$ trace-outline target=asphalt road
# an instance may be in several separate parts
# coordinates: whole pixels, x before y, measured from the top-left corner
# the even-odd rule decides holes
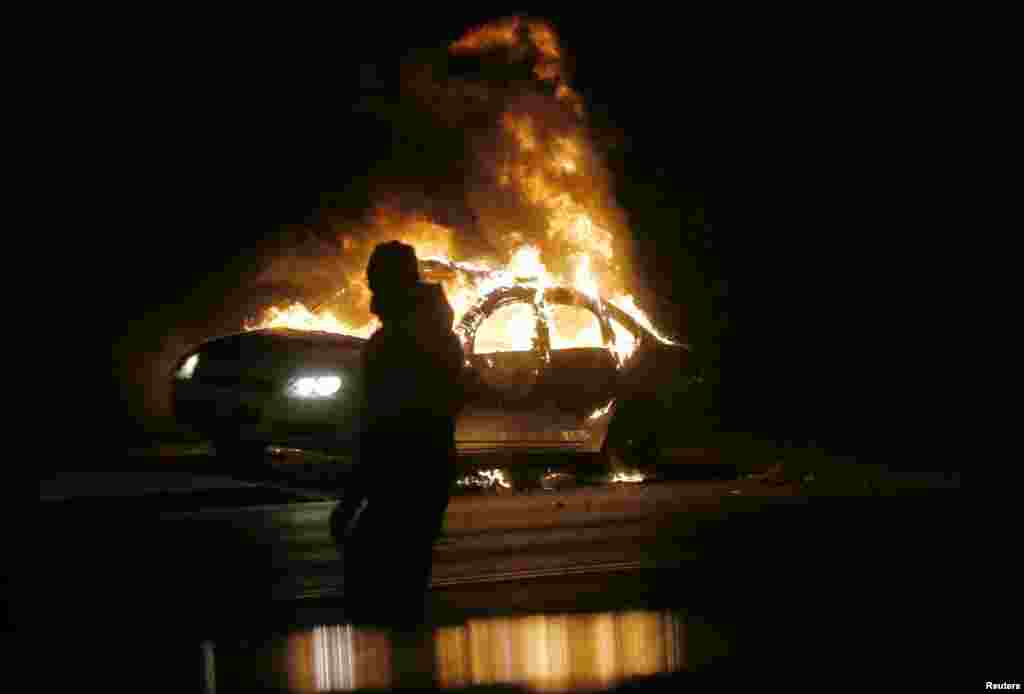
[[[53,549],[65,548],[77,556],[76,563],[113,574],[107,561],[134,584],[159,583],[176,574],[178,592],[190,586],[196,593],[208,593],[218,585],[229,594],[258,590],[267,599],[279,601],[340,596],[340,575],[344,554],[329,536],[327,521],[338,493],[284,484],[280,480],[256,482],[219,475],[200,475],[166,468],[147,472],[65,473],[43,487],[43,527]],[[443,536],[435,551],[434,582],[437,586],[673,566],[695,559],[697,528],[741,511],[752,511],[767,503],[802,503],[793,486],[767,486],[753,480],[616,485],[503,493],[486,492],[453,496],[446,517]],[[105,557],[102,565],[88,559],[91,554]]]
[[[903,627],[933,654],[949,647],[921,634],[937,634],[941,617],[932,602],[949,587],[947,576],[961,554],[953,537],[961,520],[956,486],[940,485],[881,495],[859,486],[849,495],[807,493],[806,484],[747,479],[660,482],[457,495],[450,504],[443,536],[436,548],[429,608],[436,623],[460,623],[472,615],[588,610],[684,608],[722,626],[733,662],[786,665],[796,650],[833,664],[852,649],[896,643]],[[339,492],[331,475],[318,486],[307,473],[234,476],[203,470],[208,460],[201,458],[134,462],[110,473],[59,473],[41,483],[41,504],[33,525],[36,602],[29,619],[46,624],[118,625],[118,634],[155,627],[193,643],[221,635],[265,631],[297,622],[337,623],[344,552],[328,536],[327,519]],[[825,635],[824,640],[782,635],[780,625]]]

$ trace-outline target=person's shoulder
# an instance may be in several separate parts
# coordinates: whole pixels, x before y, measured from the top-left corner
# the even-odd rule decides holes
[[[447,328],[451,328],[454,317],[453,310],[442,285],[437,283],[421,283],[419,304],[421,308],[420,316],[441,322]]]
[[[440,283],[424,282],[420,282],[418,289],[421,303],[428,303],[437,306],[448,306],[449,304],[446,294],[443,287]]]

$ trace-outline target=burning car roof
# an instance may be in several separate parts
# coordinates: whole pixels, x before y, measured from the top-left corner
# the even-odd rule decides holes
[[[202,344],[238,342],[243,339],[247,341],[264,336],[271,338],[283,338],[291,341],[308,343],[316,345],[326,345],[360,347],[367,341],[365,338],[334,332],[311,330],[305,330],[282,327],[274,327],[270,328],[263,328],[219,336],[207,340]]]

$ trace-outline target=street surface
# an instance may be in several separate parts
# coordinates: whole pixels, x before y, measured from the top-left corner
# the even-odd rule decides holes
[[[688,630],[703,636],[689,644],[687,668],[719,668],[728,663],[790,665],[795,644],[821,662],[842,662],[851,651],[896,638],[884,620],[933,622],[937,617],[929,597],[955,556],[948,532],[958,521],[954,499],[959,480],[888,489],[856,484],[846,496],[813,493],[808,485],[782,477],[683,480],[678,471],[641,483],[575,484],[563,474],[559,488],[527,487],[457,492],[450,504],[441,541],[437,544],[427,612],[436,628],[460,628],[476,619],[510,619],[517,615],[658,613],[683,610]],[[118,634],[158,632],[172,663],[192,657],[199,643],[220,643],[222,652],[243,653],[252,636],[345,622],[339,606],[344,548],[336,546],[328,534],[327,517],[343,492],[344,468],[334,463],[274,458],[269,466],[243,473],[218,470],[216,460],[200,449],[193,454],[115,459],[109,472],[58,472],[41,481],[35,545],[40,601],[32,619],[50,624],[119,625]],[[783,623],[829,636],[809,642],[777,631]]]

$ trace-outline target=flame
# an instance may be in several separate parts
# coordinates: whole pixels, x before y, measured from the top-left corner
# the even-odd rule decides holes
[[[514,46],[519,40],[520,17],[510,17],[475,28],[450,46],[450,51],[455,54],[474,53],[484,52],[498,48]]]
[[[566,137],[560,137],[556,141],[558,151],[553,159],[553,163],[557,171],[566,174],[575,174],[579,171],[580,151],[579,146],[572,140]]]
[[[534,62],[533,73],[540,82],[556,84],[556,98],[569,103],[574,110],[581,110],[582,103],[564,80],[563,54],[557,34],[547,22],[535,19],[524,19],[520,17],[508,17],[472,29],[449,47],[450,52],[455,55],[483,54],[502,49],[509,51],[515,58],[530,57]]]
[[[624,363],[632,356],[636,349],[637,345],[637,338],[628,330],[615,320],[609,320],[614,336],[614,340],[611,349],[620,363]]]
[[[454,312],[456,325],[485,296],[498,289],[515,286],[529,286],[542,290],[557,286],[571,286],[594,301],[599,310],[602,305],[600,282],[589,253],[576,254],[571,281],[548,270],[539,247],[525,244],[516,249],[505,266],[495,269],[483,261],[454,261],[442,255],[422,256],[424,260],[449,270],[442,282]],[[516,304],[499,309],[476,335],[475,352],[530,351],[536,338],[537,312],[547,321],[552,350],[579,347],[608,347],[620,363],[625,363],[635,352],[638,338],[610,317],[613,339],[607,344],[598,321],[589,311],[573,307],[551,306],[542,303],[535,306]],[[267,308],[259,321],[245,324],[245,329],[280,328],[338,333],[367,338],[380,326],[375,318],[359,326],[340,319],[329,309],[311,310],[299,302],[283,306]],[[634,296],[626,294],[606,300],[629,315],[663,343],[674,344],[657,330],[649,318],[637,305]],[[415,239],[409,239],[419,255],[421,247],[428,251],[438,244],[429,238],[420,248]]]
[[[581,254],[579,262],[575,274],[574,286],[579,291],[595,301],[599,300],[598,283],[596,278],[591,271],[590,262],[590,258],[588,254]]]
[[[515,251],[506,270],[514,277],[543,282],[548,280],[547,270],[541,259],[540,249],[534,246],[523,246]]]
[[[263,318],[255,324],[245,324],[245,330],[252,330],[270,328],[285,328],[308,331],[319,331],[342,334],[366,338],[370,336],[379,326],[377,321],[373,320],[362,326],[357,327],[341,321],[330,310],[324,310],[313,312],[301,303],[293,303],[282,308],[276,307],[270,307],[265,310]]]
[[[611,483],[639,483],[645,481],[645,475],[639,472],[633,473],[617,472],[612,475],[610,479]]]
[[[590,420],[595,420],[607,414],[611,409],[615,402],[615,400],[613,397],[606,405],[602,407],[597,408],[589,417]]]
[[[482,354],[511,351],[526,352],[533,350],[536,336],[536,319],[532,308],[528,305],[516,304],[505,308],[493,321],[488,321],[476,335],[475,344],[475,352]]]
[[[621,295],[611,299],[609,302],[629,315],[639,324],[650,332],[661,342],[667,344],[678,344],[665,337],[657,330],[644,311],[637,306],[633,295]]]
[[[472,487],[491,488],[495,486],[509,490],[512,486],[505,477],[504,471],[500,469],[492,469],[490,470],[478,470],[475,474],[462,477],[456,481],[457,486],[466,487]]]
[[[512,137],[522,151],[527,152],[531,152],[537,148],[537,140],[533,128],[532,119],[526,114],[514,114],[509,112],[505,112],[502,117],[502,124],[507,133]]]
[[[501,125],[519,150],[514,153],[518,161],[500,163],[497,169],[497,178],[501,186],[515,190],[530,204],[546,210],[548,220],[547,235],[549,239],[564,242],[575,248],[597,252],[609,261],[613,255],[613,236],[610,230],[595,221],[592,214],[576,195],[566,189],[576,175],[584,175],[583,151],[579,142],[568,135],[554,136],[547,147],[547,156],[538,164],[530,155],[539,148],[538,137],[530,115],[506,112],[501,118]]]
[[[580,99],[567,83],[562,44],[550,23],[531,18],[510,17],[473,28],[448,47],[451,54],[497,57],[526,63],[542,88],[536,93],[518,87],[493,109],[492,141],[476,153],[492,192],[513,208],[516,227],[496,212],[478,216],[478,223],[493,250],[486,258],[456,253],[457,230],[396,201],[377,205],[369,219],[370,236],[381,241],[396,239],[412,245],[420,259],[435,266],[436,278],[425,272],[427,281],[440,281],[453,308],[456,325],[490,293],[504,287],[525,286],[537,289],[535,304],[503,306],[479,326],[473,341],[476,353],[532,350],[537,342],[538,315],[547,328],[551,348],[605,347],[623,364],[637,351],[638,338],[609,316],[596,316],[581,307],[547,305],[543,290],[558,286],[573,287],[590,299],[601,315],[607,302],[627,313],[663,343],[672,342],[660,333],[625,288],[614,241],[624,223],[608,184],[609,176],[589,139]],[[361,277],[348,280],[356,290],[344,296],[345,306],[335,303],[312,310],[298,303],[268,308],[247,330],[280,327],[343,333],[366,338],[380,325],[369,312],[369,293]],[[341,252],[356,264],[369,245],[343,238]],[[609,319],[611,336],[601,330],[601,318]],[[334,309],[355,319],[342,321]],[[465,347],[470,337],[459,332]]]

